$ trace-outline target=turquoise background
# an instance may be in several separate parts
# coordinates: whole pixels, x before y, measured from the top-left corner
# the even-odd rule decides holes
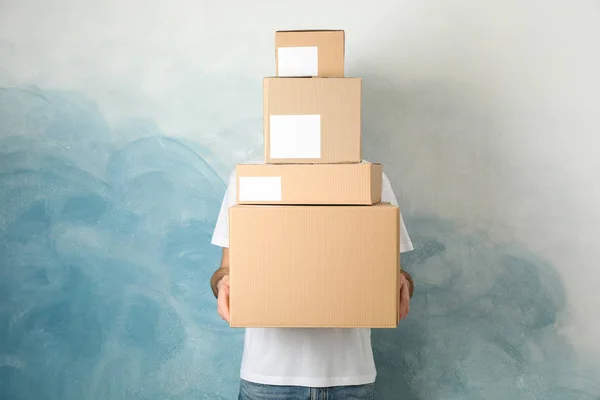
[[[377,399],[390,400],[600,400],[600,290],[600,245],[600,156],[600,73],[600,14],[597,0],[565,1],[386,0],[330,2],[319,0],[289,1],[93,0],[5,0],[0,2],[0,400],[207,400],[236,399],[243,335],[220,319],[208,280],[219,264],[220,249],[209,244],[228,176],[236,164],[262,157],[262,77],[275,74],[273,32],[278,29],[345,29],[345,75],[363,78],[362,124],[364,159],[382,163],[397,196],[415,250],[402,256],[402,266],[413,275],[416,286],[409,317],[395,330],[373,330],[373,344],[378,372]]]
[[[233,399],[236,393],[243,332],[230,329],[219,318],[208,282],[220,259],[220,250],[209,243],[226,184],[196,150],[158,130],[150,121],[130,121],[122,127],[110,127],[96,105],[77,94],[28,88],[1,88],[0,93],[0,203],[0,399],[32,399]],[[397,330],[374,330],[373,341],[379,374],[377,388],[380,398],[439,399],[599,399],[593,391],[599,376],[579,367],[572,349],[554,328],[558,312],[566,306],[563,284],[553,267],[519,246],[491,246],[484,236],[463,234],[454,223],[431,216],[406,215],[405,219],[416,249],[403,257],[404,268],[414,276],[417,285],[410,316]],[[116,147],[108,139],[116,130],[146,132],[145,136]],[[26,128],[28,135],[15,134]]]

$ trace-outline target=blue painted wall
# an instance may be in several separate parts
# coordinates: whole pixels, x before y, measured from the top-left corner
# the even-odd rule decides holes
[[[481,4],[467,0],[382,3],[377,8],[352,0],[343,8],[310,0],[298,10],[288,3],[238,2],[235,14],[214,3],[176,0],[168,6],[158,0],[88,3],[71,0],[46,3],[25,0],[0,4],[0,400],[229,399],[236,398],[243,331],[229,329],[218,315],[208,282],[219,262],[220,250],[208,244],[226,185],[223,180],[236,163],[258,157],[262,151],[261,122],[261,78],[273,73],[273,28],[342,27],[347,30],[347,75],[364,76],[363,105],[365,159],[382,162],[397,194],[416,250],[403,256],[402,265],[414,276],[417,286],[410,315],[397,330],[374,330],[373,341],[378,372],[377,398],[426,400],[489,399],[600,400],[600,360],[598,303],[600,217],[595,210],[600,198],[597,140],[600,56],[591,50],[600,34],[600,19],[591,3],[576,8],[550,1],[539,7],[514,3]]]
[[[208,245],[225,185],[211,167],[196,152],[139,121],[138,129],[147,131],[149,136],[114,147],[107,139],[111,130],[96,106],[77,95],[29,89],[1,88],[0,93],[0,204],[0,376],[0,399],[101,399],[230,398],[237,370],[225,366],[236,361],[240,335],[219,323],[207,282],[220,257],[219,250]]]
[[[147,130],[149,136],[114,146],[108,139],[112,129],[94,104],[75,94],[27,88],[1,88],[0,97],[2,140],[0,144],[0,250],[0,392],[3,399],[233,399],[235,394],[242,339],[240,331],[228,329],[218,318],[208,282],[221,254],[209,243],[225,184],[199,154],[177,140],[164,135],[148,122],[137,121],[136,130]],[[417,285],[410,318],[395,331],[383,330],[373,332],[381,398],[442,399],[599,399],[592,391],[598,383],[591,370],[578,370],[571,348],[552,327],[565,303],[564,287],[552,266],[525,250],[514,247],[489,246],[485,238],[464,234],[452,223],[435,217],[407,217],[416,250],[404,256],[404,267],[414,275]]]

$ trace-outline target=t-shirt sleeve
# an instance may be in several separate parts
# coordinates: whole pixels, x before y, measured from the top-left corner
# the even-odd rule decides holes
[[[229,245],[229,207],[235,205],[236,193],[236,186],[235,171],[230,175],[227,187],[221,205],[212,237],[211,244],[221,247],[227,248]]]
[[[407,231],[401,212],[400,213],[400,253],[411,251],[414,249],[411,239]],[[382,180],[382,202],[386,202],[394,205],[399,206],[398,202],[391,186],[391,184],[385,173],[383,173]]]

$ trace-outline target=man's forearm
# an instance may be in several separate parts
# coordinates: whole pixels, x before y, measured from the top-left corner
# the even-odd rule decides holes
[[[410,274],[407,272],[403,270],[401,270],[401,272],[405,277],[409,283],[409,296],[412,298],[414,291],[414,282]]]
[[[229,268],[227,267],[221,267],[214,272],[211,278],[211,283],[210,281],[211,288],[215,297],[218,297],[218,284],[220,280],[224,277],[229,274]]]

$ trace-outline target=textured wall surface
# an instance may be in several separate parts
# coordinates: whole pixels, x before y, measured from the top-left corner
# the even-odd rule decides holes
[[[96,400],[119,399],[235,399],[243,332],[229,329],[219,317],[207,281],[219,262],[220,250],[209,244],[227,176],[235,164],[262,154],[262,77],[273,74],[273,29],[345,28],[347,75],[363,77],[364,158],[383,163],[398,198],[416,250],[403,256],[404,268],[413,273],[417,286],[410,315],[398,329],[372,332],[379,375],[376,389],[381,399],[495,399],[600,400],[599,258],[600,143],[600,47],[600,4],[596,1],[495,2],[455,1],[344,2],[344,6],[319,2],[232,2],[230,11],[215,2],[93,1],[0,1],[0,399]]]

